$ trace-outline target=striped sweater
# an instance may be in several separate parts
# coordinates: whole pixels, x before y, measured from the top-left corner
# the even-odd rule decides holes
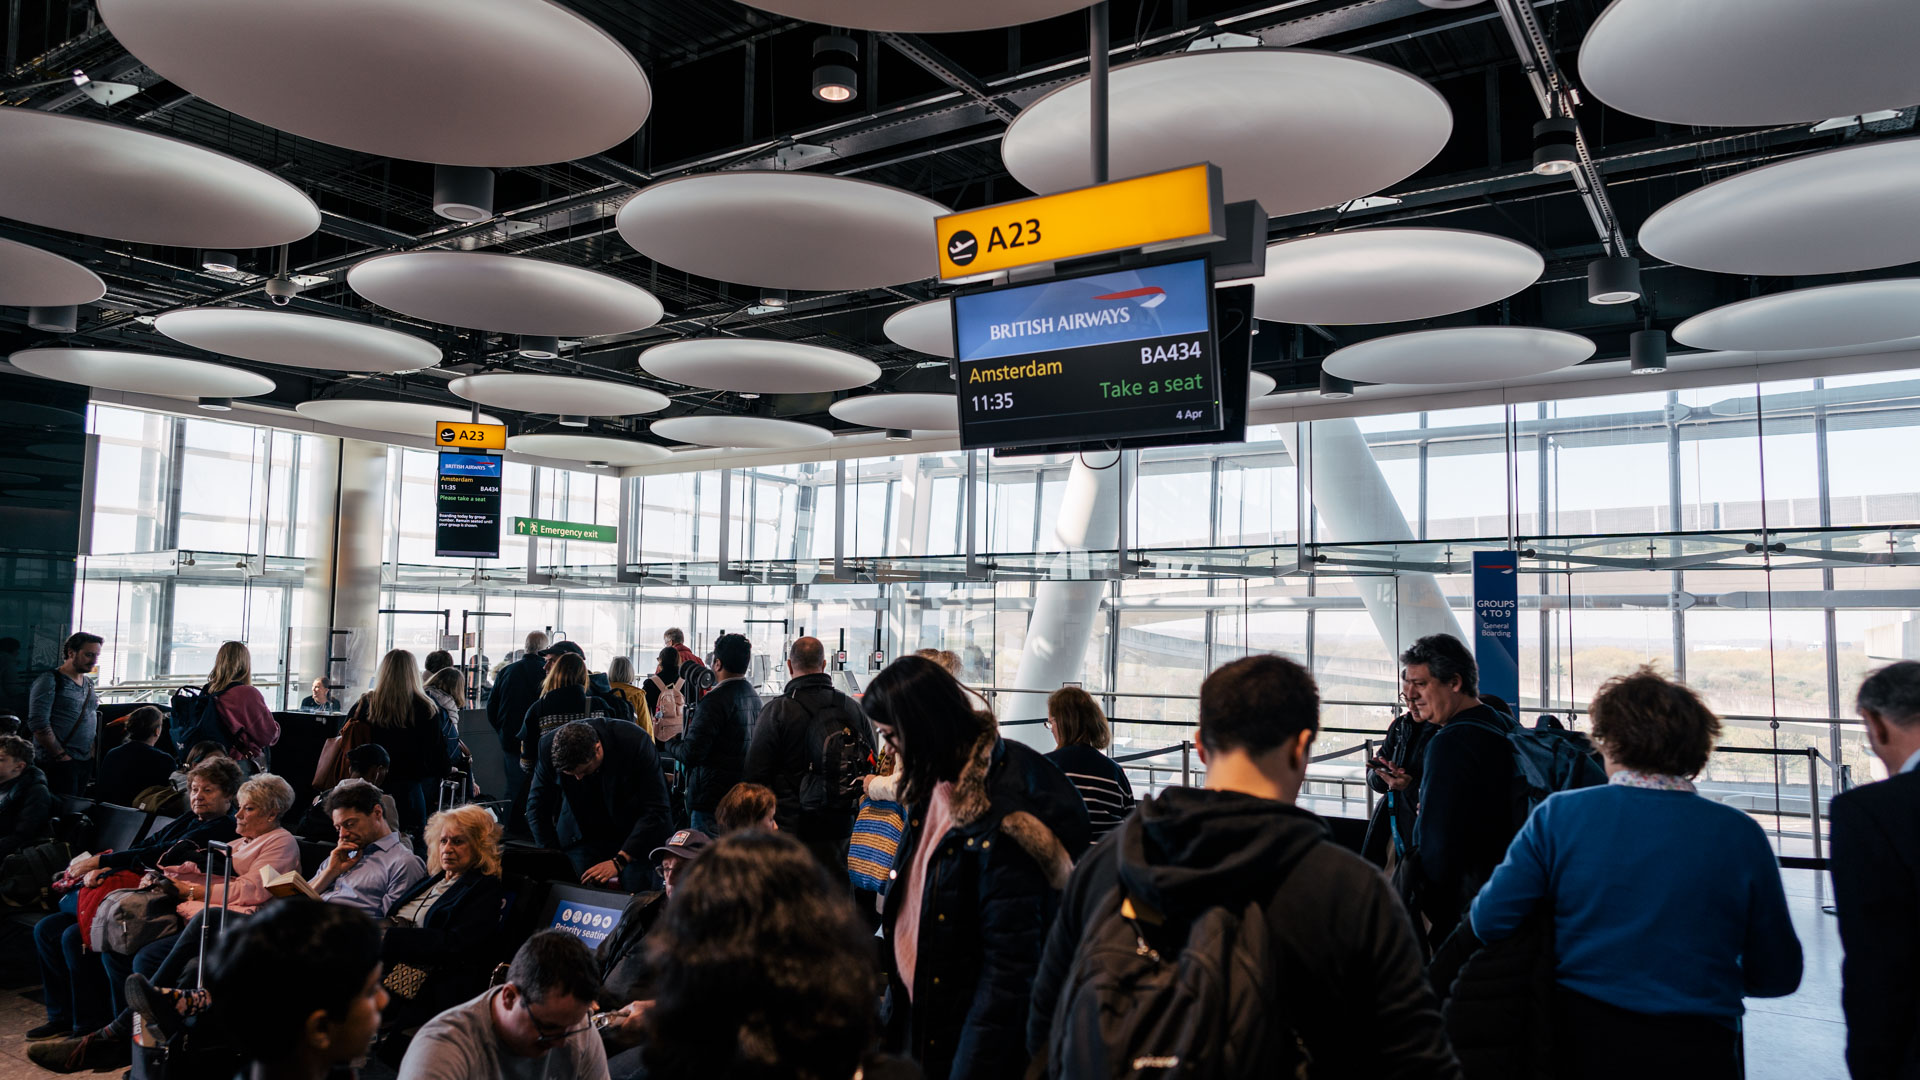
[[[1103,753],[1083,745],[1060,747],[1045,756],[1063,771],[1079,791],[1086,805],[1091,825],[1091,843],[1097,844],[1133,810],[1135,801],[1130,784],[1123,769]]]

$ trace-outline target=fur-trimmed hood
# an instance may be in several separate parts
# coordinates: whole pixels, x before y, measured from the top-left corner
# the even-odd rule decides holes
[[[1063,889],[1077,855],[1084,851],[1091,831],[1082,797],[1057,767],[1026,745],[1001,738],[996,731],[988,731],[975,743],[953,787],[952,808],[955,827],[967,832],[996,829],[1018,843],[1046,874],[1052,888]]]

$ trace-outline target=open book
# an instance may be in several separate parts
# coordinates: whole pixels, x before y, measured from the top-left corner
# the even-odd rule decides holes
[[[277,872],[271,867],[263,867],[260,871],[260,878],[265,889],[274,897],[304,896],[318,901],[321,897],[297,871]]]

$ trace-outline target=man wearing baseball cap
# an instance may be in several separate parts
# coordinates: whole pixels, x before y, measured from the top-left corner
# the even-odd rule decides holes
[[[652,973],[642,944],[670,901],[676,876],[712,842],[705,833],[689,829],[678,830],[649,854],[664,881],[664,890],[636,894],[628,902],[615,930],[597,946],[595,956],[603,980],[598,1000],[604,1009],[617,1009],[631,1002],[653,999]],[[609,1056],[620,1055],[610,1061],[610,1070],[614,1076],[628,1075],[637,1063],[638,1049],[630,1048],[638,1031],[637,1025],[621,1025],[607,1031]]]

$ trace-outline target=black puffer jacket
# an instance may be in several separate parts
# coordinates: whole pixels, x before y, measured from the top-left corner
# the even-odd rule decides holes
[[[1489,946],[1479,941],[1465,919],[1437,952],[1428,970],[1430,981],[1442,993],[1445,1027],[1468,1080],[1549,1080],[1555,1072],[1553,998],[1556,990],[1554,932],[1551,913],[1540,911],[1529,917],[1515,933]]]
[[[1392,793],[1384,780],[1369,770],[1367,780],[1369,787],[1382,796],[1374,805],[1360,853],[1377,866],[1384,866],[1393,844],[1393,825],[1397,820],[1402,844],[1412,844],[1427,743],[1438,727],[1414,720],[1410,714],[1402,714],[1393,719],[1376,753],[1391,764],[1407,770],[1410,775],[1410,785],[1402,793]]]
[[[689,716],[684,734],[672,753],[688,770],[687,805],[689,812],[712,813],[729,790],[743,778],[748,745],[763,703],[748,680],[740,678],[722,681],[699,702]]]
[[[1088,922],[1123,880],[1127,895],[1174,918],[1191,918],[1220,903],[1239,906],[1265,895],[1280,985],[1285,994],[1280,1011],[1309,1052],[1314,1080],[1456,1078],[1460,1073],[1422,969],[1422,957],[1406,912],[1377,870],[1331,841],[1324,821],[1292,805],[1235,792],[1175,788],[1142,802],[1136,812],[1076,867],[1035,979],[1026,1043],[1037,1056],[1047,1052],[1054,1016]]]
[[[1036,750],[989,732],[976,744],[952,791],[953,824],[944,837],[918,836],[926,804],[911,807],[883,917],[888,968],[887,1029],[891,1048],[915,1057],[929,1080],[976,1078],[1002,1080],[1020,1076],[1028,1063],[1023,1034],[1039,955],[1073,862],[1084,850],[1090,828],[1082,796],[1062,772]],[[892,943],[905,887],[901,879],[921,841],[939,844],[928,866],[918,925],[914,994],[910,1000],[894,962]]]

